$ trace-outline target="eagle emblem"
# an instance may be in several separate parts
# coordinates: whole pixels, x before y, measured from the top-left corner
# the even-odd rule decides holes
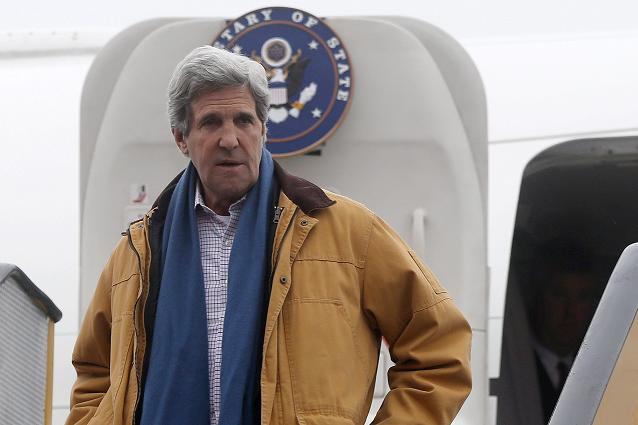
[[[278,124],[284,121],[289,117],[298,118],[302,109],[316,95],[317,87],[316,82],[311,82],[301,90],[305,71],[311,59],[302,57],[302,50],[298,49],[293,55],[291,44],[282,37],[273,37],[264,43],[261,50],[261,55],[257,55],[256,51],[252,51],[251,58],[262,64],[265,68],[269,83],[270,99],[269,121]]]
[[[322,20],[306,12],[291,8],[273,7],[252,11],[230,22],[218,35],[212,45],[251,57],[265,68],[269,83],[270,105],[268,120],[268,138],[266,146],[274,156],[286,156],[299,154],[315,149],[327,140],[344,118],[351,102],[352,83],[350,59],[341,40]]]

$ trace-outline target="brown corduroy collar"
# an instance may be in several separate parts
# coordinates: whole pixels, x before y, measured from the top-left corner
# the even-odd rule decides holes
[[[317,210],[329,207],[337,202],[329,198],[323,190],[316,185],[302,178],[290,174],[281,167],[281,165],[274,161],[275,171],[275,175],[284,194],[306,214],[310,214]],[[154,218],[163,221],[167,211],[173,191],[184,171],[181,171],[169,184],[158,197],[152,207],[157,208]]]
[[[284,194],[306,214],[310,214],[318,209],[327,208],[337,202],[329,198],[323,190],[316,185],[306,180],[288,173],[274,160],[275,171],[276,177]]]

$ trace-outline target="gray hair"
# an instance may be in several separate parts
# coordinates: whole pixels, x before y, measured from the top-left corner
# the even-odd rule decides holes
[[[264,68],[258,63],[244,56],[211,46],[201,46],[190,52],[177,66],[174,71],[168,86],[167,111],[171,127],[179,129],[184,135],[188,135],[190,128],[192,115],[191,104],[199,96],[204,93],[230,87],[244,86],[248,88],[255,102],[257,116],[265,127],[268,114],[269,100],[268,82]]]

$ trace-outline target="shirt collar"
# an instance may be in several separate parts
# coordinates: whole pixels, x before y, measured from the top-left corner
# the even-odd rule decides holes
[[[199,206],[206,212],[213,215],[215,217],[223,217],[216,213],[210,208],[206,205],[203,196],[201,187],[201,183],[198,179],[196,186],[194,206],[195,210]],[[229,212],[231,217],[236,214],[240,212],[243,202],[246,198],[246,195],[245,195],[237,201],[230,205]]]
[[[558,355],[543,345],[537,340],[535,338],[533,345],[536,352],[539,358],[545,369],[552,372],[556,370],[558,363],[562,362],[571,367],[574,361],[575,356],[574,352],[562,357]]]

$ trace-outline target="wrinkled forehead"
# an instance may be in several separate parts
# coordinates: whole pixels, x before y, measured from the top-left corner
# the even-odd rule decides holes
[[[244,112],[249,112],[258,116],[257,111],[256,101],[250,89],[245,85],[240,85],[203,89],[194,96],[189,106],[193,115],[195,116],[204,109],[209,110],[213,110],[240,109]]]

